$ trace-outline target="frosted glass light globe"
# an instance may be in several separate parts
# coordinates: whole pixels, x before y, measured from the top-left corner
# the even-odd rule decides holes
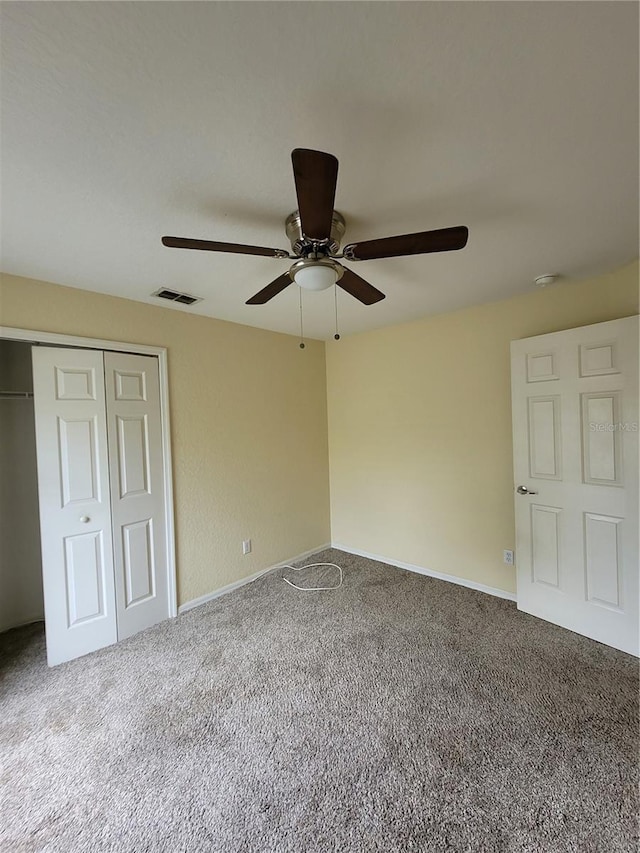
[[[295,271],[294,276],[295,282],[301,287],[308,290],[318,291],[327,289],[335,284],[337,277],[335,269],[331,266],[319,263],[317,264],[312,264],[302,267]]]

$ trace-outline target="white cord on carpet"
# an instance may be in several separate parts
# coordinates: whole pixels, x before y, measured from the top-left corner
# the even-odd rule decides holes
[[[337,585],[331,586],[307,587],[302,587],[297,585],[285,577],[282,578],[285,582],[295,589],[301,591],[326,591],[338,589],[343,585],[343,570],[339,565],[332,563],[317,563],[309,564],[298,567],[288,565],[283,567],[285,569],[290,569],[294,571],[300,571],[304,569],[323,566],[335,567],[339,572],[339,581]]]

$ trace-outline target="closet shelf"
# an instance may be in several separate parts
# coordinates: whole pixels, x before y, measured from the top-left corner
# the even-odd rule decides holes
[[[33,392],[29,391],[0,391],[0,399],[29,399],[33,398]]]

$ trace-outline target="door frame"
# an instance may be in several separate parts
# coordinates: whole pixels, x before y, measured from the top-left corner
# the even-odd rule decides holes
[[[154,356],[158,357],[160,392],[160,415],[162,431],[162,455],[164,478],[164,493],[166,512],[166,538],[169,617],[174,618],[178,615],[175,546],[175,537],[171,445],[167,348],[133,343],[83,337],[42,331],[0,326],[0,339],[9,339],[36,344],[104,350]]]

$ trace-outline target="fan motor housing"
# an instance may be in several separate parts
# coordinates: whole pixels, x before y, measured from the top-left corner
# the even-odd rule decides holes
[[[302,231],[301,222],[299,211],[296,210],[288,216],[285,222],[285,229],[286,235],[291,244],[293,254],[297,256],[304,256],[305,250],[313,246],[312,242],[305,238]],[[333,255],[338,254],[341,242],[345,232],[346,226],[344,217],[338,212],[334,210],[333,212],[330,238],[327,242],[321,245],[323,250],[329,255]]]

